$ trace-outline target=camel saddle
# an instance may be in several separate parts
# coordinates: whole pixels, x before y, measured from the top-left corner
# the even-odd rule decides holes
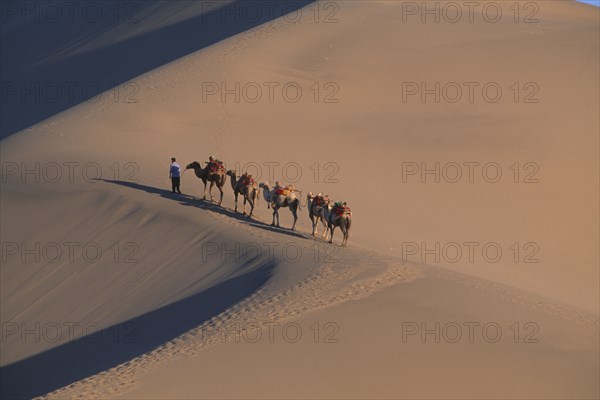
[[[225,167],[223,166],[222,162],[217,162],[213,163],[209,163],[208,168],[209,166],[209,171],[212,173],[216,173],[223,172],[225,171]]]
[[[328,199],[324,196],[320,195],[316,195],[318,196],[313,197],[314,204],[319,207],[320,207],[324,206]]]
[[[343,203],[337,203],[333,206],[332,211],[335,215],[340,216],[345,214],[347,215],[351,215],[351,209],[348,207],[343,205]]]
[[[295,189],[293,185],[290,185],[284,188],[275,189],[275,193],[278,195],[280,195],[287,196],[295,191]]]
[[[245,186],[256,186],[256,181],[250,176],[246,177],[242,177],[240,180],[241,184]]]

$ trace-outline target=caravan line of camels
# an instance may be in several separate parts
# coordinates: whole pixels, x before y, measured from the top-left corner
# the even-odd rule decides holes
[[[261,189],[268,208],[273,208],[273,217],[272,226],[280,227],[279,220],[279,208],[289,207],[294,219],[291,230],[295,230],[295,226],[298,218],[298,212],[301,208],[300,201],[296,193],[303,193],[297,190],[291,185],[284,187],[280,186],[278,182],[272,187],[266,182],[258,183],[249,175],[245,173],[241,176],[237,176],[237,170],[227,170],[221,161],[211,159],[204,168],[197,160],[186,166],[186,170],[193,169],[197,177],[203,181],[204,189],[203,200],[206,200],[207,185],[210,181],[208,192],[211,203],[213,200],[212,189],[215,185],[221,194],[217,205],[222,204],[227,177],[229,176],[235,199],[235,212],[238,212],[238,196],[240,195],[244,198],[243,212],[246,216],[246,204],[250,204],[250,211],[247,217],[252,217],[255,206],[259,201]],[[350,231],[352,214],[346,203],[334,202],[321,193],[314,196],[312,192],[307,194],[307,203],[308,213],[312,223],[312,236],[316,238],[319,223],[323,225],[324,231],[321,238],[326,241],[329,235],[329,243],[333,243],[333,235],[335,228],[339,227],[343,235],[342,246],[346,246]]]

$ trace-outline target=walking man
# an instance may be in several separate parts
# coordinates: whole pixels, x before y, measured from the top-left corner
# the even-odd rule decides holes
[[[172,185],[172,192],[181,194],[180,187],[181,168],[179,164],[176,162],[176,158],[174,156],[172,159],[171,157],[171,162],[169,178],[171,179]]]

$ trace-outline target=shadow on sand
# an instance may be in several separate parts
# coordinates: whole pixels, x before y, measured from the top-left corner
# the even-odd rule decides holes
[[[131,188],[144,191],[148,193],[160,195],[161,197],[176,201],[185,206],[191,206],[210,211],[230,217],[250,226],[268,231],[286,235],[299,238],[309,239],[310,238],[298,232],[283,228],[278,228],[257,220],[248,218],[240,212],[236,212],[211,202],[202,200],[196,197],[184,194],[175,194],[168,190],[140,184],[133,182],[102,179],[98,180]],[[243,202],[243,198],[240,198],[240,202]]]
[[[301,13],[300,9],[316,0],[170,0],[166,1],[148,0],[85,0],[70,2],[39,0],[17,1],[3,0],[1,4],[0,47],[0,79],[2,83],[2,106],[0,110],[0,140],[78,104],[96,97],[95,102],[135,102],[135,95],[139,89],[136,85],[122,85],[135,77],[218,42],[290,13]],[[97,98],[98,93],[111,92]]]
[[[277,264],[272,259],[255,265],[240,265],[239,272],[251,267],[251,272],[232,278],[202,292],[161,308],[101,330],[90,329],[91,334],[4,367],[0,368],[1,392],[1,399],[31,398],[42,395],[116,366],[148,352],[162,344],[200,325],[250,295],[266,283]],[[203,344],[197,343],[199,347]]]

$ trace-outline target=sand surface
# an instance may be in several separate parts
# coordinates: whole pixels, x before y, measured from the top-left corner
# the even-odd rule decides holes
[[[59,105],[11,100],[3,107],[2,172],[1,364],[2,397],[103,398],[599,398],[599,315],[599,15],[596,7],[569,1],[518,2],[518,17],[506,2],[481,2],[480,8],[500,3],[503,17],[493,24],[478,10],[470,23],[467,7],[460,22],[422,18],[418,3],[386,1],[320,1],[267,21],[250,21],[242,3],[223,2],[227,15],[200,2],[157,2],[138,8],[136,22],[67,25],[61,35],[47,26],[19,23],[18,19],[3,25],[3,80],[68,79],[118,86],[91,100],[77,97]],[[182,176],[182,196],[171,194],[167,168],[173,155],[182,166],[211,156],[224,160],[228,168],[247,171],[261,181],[293,183],[303,193],[297,232],[290,232],[291,213],[281,209],[281,229],[271,227],[271,213],[262,197],[251,220],[234,210],[233,191],[227,181],[222,207],[204,200],[202,184],[190,169]],[[349,247],[343,248],[312,239],[305,195],[321,192],[348,203],[354,213]],[[36,42],[27,53],[18,49],[16,35],[28,28],[32,38],[49,35],[48,43]],[[454,341],[457,325],[463,335]]]

